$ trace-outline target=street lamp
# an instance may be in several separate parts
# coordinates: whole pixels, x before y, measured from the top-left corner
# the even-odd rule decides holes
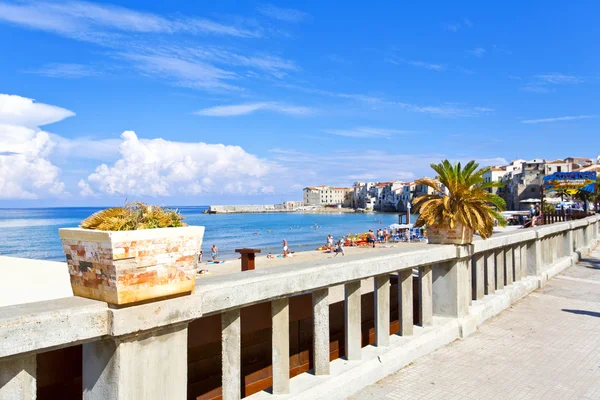
[[[407,203],[407,225],[410,225],[410,216],[411,204],[409,200]],[[411,237],[410,239],[411,231],[409,226],[408,231],[408,236],[407,234],[408,239],[409,244],[410,242]]]

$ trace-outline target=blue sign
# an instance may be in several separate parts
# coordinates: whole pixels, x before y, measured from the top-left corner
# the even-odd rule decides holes
[[[557,172],[555,173],[544,177],[544,189],[546,192],[559,191],[563,191],[569,194],[575,194],[580,191],[595,193],[596,172]]]

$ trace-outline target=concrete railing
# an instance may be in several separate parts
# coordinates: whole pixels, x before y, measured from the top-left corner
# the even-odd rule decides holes
[[[496,235],[486,241],[478,240],[468,246],[430,245],[410,250],[400,247],[378,255],[364,254],[199,279],[192,295],[119,309],[109,308],[105,303],[74,297],[0,308],[0,399],[36,399],[36,356],[69,346],[82,345],[81,386],[84,399],[185,399],[188,395],[188,325],[200,318],[221,315],[222,399],[240,399],[244,392],[241,355],[242,343],[242,308],[270,302],[272,363],[272,389],[252,394],[252,399],[273,398],[343,398],[395,371],[415,359],[458,338],[468,336],[484,321],[535,289],[543,286],[548,279],[578,260],[598,244],[600,217],[593,216],[585,219]],[[290,379],[290,298],[307,294],[312,295],[312,370]],[[330,305],[343,301],[344,326],[343,357],[331,361],[330,340]],[[374,344],[365,346],[361,301],[361,294],[371,292],[373,297]],[[397,309],[397,329],[391,332],[391,309]],[[390,298],[397,298],[397,304],[392,304]],[[414,311],[419,317],[415,324]],[[62,368],[58,359],[56,369]]]

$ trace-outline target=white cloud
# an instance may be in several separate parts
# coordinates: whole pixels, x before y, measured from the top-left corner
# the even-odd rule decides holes
[[[37,69],[31,69],[24,72],[34,74],[55,78],[59,78],[74,79],[98,75],[100,73],[92,67],[80,64],[64,63],[52,63],[43,66]]]
[[[293,9],[281,8],[270,4],[262,5],[257,7],[257,11],[267,17],[279,20],[286,22],[296,23],[305,21],[310,19],[310,15],[305,12]]]
[[[394,135],[401,134],[405,134],[410,133],[410,131],[406,131],[391,129],[385,129],[369,127],[358,127],[351,129],[342,129],[324,130],[324,132],[334,135],[349,137],[360,138],[372,138],[376,137],[383,138],[388,138]]]
[[[554,88],[550,88],[546,86],[539,84],[526,84],[520,88],[522,91],[536,93],[547,93],[555,91],[555,89]]]
[[[578,84],[584,82],[584,79],[580,77],[571,75],[567,75],[558,73],[552,73],[550,74],[543,74],[535,75],[535,78],[546,83],[551,84]]]
[[[440,72],[446,70],[446,66],[439,64],[435,64],[422,61],[411,60],[397,59],[387,59],[387,61],[393,64],[397,65],[401,63],[411,65],[417,67]]]
[[[246,115],[253,113],[260,110],[264,110],[297,116],[304,116],[312,114],[313,110],[307,107],[286,105],[278,102],[259,102],[255,103],[251,103],[232,105],[218,106],[206,108],[195,112],[194,114],[203,116],[222,117]]]
[[[78,182],[78,186],[80,190],[80,195],[83,197],[97,197],[97,195],[92,189],[89,184],[82,179]]]
[[[375,107],[395,107],[414,112],[430,114],[443,117],[471,117],[493,112],[493,108],[478,106],[474,107],[453,103],[446,103],[435,106],[425,106],[414,104],[389,100],[383,97],[365,95],[330,91],[305,87],[297,85],[285,84],[280,84],[277,86],[312,94],[363,102]]]
[[[538,119],[528,120],[524,120],[520,122],[524,123],[532,124],[541,123],[547,123],[565,121],[596,118],[596,116],[594,115],[581,115],[579,116],[572,116],[558,117]]]
[[[102,5],[78,1],[71,1],[63,3],[40,2],[34,3],[18,3],[14,4],[0,3],[0,20],[33,28],[48,31],[82,40],[103,41],[112,37],[101,32],[102,30],[127,32],[172,34],[173,33],[209,34],[224,35],[239,37],[260,37],[263,33],[259,30],[250,30],[234,26],[221,24],[207,19],[189,17],[165,18],[154,14],[136,11],[121,7],[110,5]]]
[[[33,128],[53,123],[75,115],[72,111],[59,107],[40,103],[36,103],[34,99],[27,98],[15,95],[0,94],[0,123],[5,124]]]
[[[535,93],[548,93],[556,91],[555,86],[562,85],[572,85],[584,83],[585,79],[581,77],[559,73],[549,73],[547,74],[542,74],[534,75],[530,82],[526,83],[520,87],[520,90]]]
[[[444,29],[451,32],[457,32],[461,27],[461,25],[460,24],[452,23],[447,23],[443,25]]]
[[[487,51],[483,48],[479,47],[472,50],[468,50],[467,52],[477,57],[482,57],[486,52]]]
[[[237,75],[233,72],[224,70],[210,64],[198,61],[190,61],[180,58],[167,55],[122,54],[120,55],[134,62],[134,67],[145,73],[160,77],[164,79],[165,76],[175,79],[179,85],[193,88],[208,89],[241,90],[240,88],[225,82],[227,80],[237,79]]]
[[[119,147],[120,158],[111,166],[104,164],[97,167],[94,173],[88,176],[86,182],[94,192],[116,195],[157,196],[168,196],[180,194],[224,193],[251,194],[260,192],[265,186],[262,181],[277,165],[259,158],[244,151],[241,147],[218,144],[173,142],[161,139],[139,139],[133,131],[126,131],[121,135],[122,141]]]
[[[64,183],[59,180],[60,169],[48,159],[55,145],[48,133],[41,130],[39,126],[59,121],[75,114],[71,111],[58,107],[36,102],[32,99],[12,95],[0,94],[0,150],[0,198],[4,199],[15,198],[31,199],[40,197],[65,195]]]

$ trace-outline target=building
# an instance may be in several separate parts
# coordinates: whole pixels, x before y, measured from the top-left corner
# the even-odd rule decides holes
[[[339,188],[322,185],[323,186],[311,187],[307,187],[303,189],[303,202],[305,206],[323,206],[332,205],[337,206],[348,205],[351,201],[350,193],[352,192],[352,188]]]
[[[547,163],[545,169],[545,175],[550,175],[557,172],[571,172],[579,167],[579,165],[575,163],[566,161],[567,160],[562,160],[558,159]]]
[[[298,200],[300,201],[284,201],[282,204],[283,209],[288,210],[294,210],[305,205],[303,200]]]
[[[508,174],[506,166],[495,166],[490,168],[487,172],[482,175],[482,177],[486,183],[491,182],[503,182],[506,175]],[[504,192],[504,188],[487,188],[488,192],[498,195],[502,196]]]
[[[512,210],[528,209],[529,205],[520,202],[524,200],[529,199],[539,199],[541,196],[541,189],[546,170],[546,160],[542,159],[534,159],[522,162],[519,168],[514,160],[511,164],[512,172],[505,175],[503,179],[505,185],[503,196],[507,205],[507,209]]]
[[[374,187],[377,188],[377,201],[375,204],[375,209],[378,211],[398,211],[402,193],[405,183],[400,181],[391,181],[393,182],[388,182],[376,184]]]
[[[592,161],[590,158],[578,157],[569,157],[564,160],[564,161],[570,163],[576,164],[579,166],[576,168],[582,168],[590,166],[594,163]]]

